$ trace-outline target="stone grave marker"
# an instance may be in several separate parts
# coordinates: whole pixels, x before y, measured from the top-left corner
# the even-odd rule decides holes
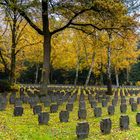
[[[88,138],[89,130],[89,126],[88,122],[79,122],[76,127],[76,132],[78,140],[79,139],[83,139]]]
[[[59,114],[60,123],[61,122],[68,122],[69,118],[69,112],[67,111],[61,111]]]
[[[23,107],[19,106],[18,106],[14,108],[14,116],[22,116],[23,112]]]
[[[78,112],[78,118],[81,119],[86,119],[87,113],[86,109],[79,109]]]
[[[56,113],[58,110],[58,105],[56,104],[52,104],[50,107],[50,113]]]
[[[111,130],[112,124],[111,120],[109,119],[111,118],[104,118],[106,119],[102,119],[100,123],[100,129],[103,134],[109,134]]]
[[[133,102],[131,105],[131,111],[134,111],[132,112],[137,111],[137,103]]]
[[[95,107],[94,110],[94,116],[97,117],[101,117],[102,113],[102,111],[101,107]]]
[[[40,125],[47,125],[49,121],[50,117],[49,118],[49,113],[47,112],[40,112],[42,113],[38,114],[38,121]]]
[[[72,111],[73,109],[73,104],[72,103],[68,103],[66,106],[66,110],[68,111]]]
[[[108,107],[108,114],[110,115],[114,115],[115,109],[115,107],[111,105],[109,106]]]
[[[129,129],[129,116],[127,115],[121,115],[120,120],[120,128],[121,130],[125,130]]]
[[[126,113],[127,109],[127,105],[125,104],[121,104],[120,107],[120,112],[122,113]]]
[[[41,105],[37,105],[33,107],[33,111],[34,115],[38,114],[42,112],[42,108]]]
[[[140,125],[140,113],[139,111],[136,115],[136,119],[137,125]]]

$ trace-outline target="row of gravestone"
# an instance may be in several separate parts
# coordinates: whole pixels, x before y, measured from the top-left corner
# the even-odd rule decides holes
[[[88,122],[81,122],[77,124],[76,129],[77,138],[82,139],[87,138],[89,134],[90,129],[89,124]],[[100,129],[102,134],[109,134],[111,131],[112,126],[112,122],[110,118],[104,118],[106,119],[102,119],[100,122]],[[129,116],[127,115],[121,115],[120,119],[119,120],[119,125],[121,130],[127,130],[129,129],[130,119],[129,121]],[[140,113],[137,113],[136,116],[136,121],[137,125],[140,125]]]
[[[86,119],[87,114],[85,106],[85,104],[84,100],[80,100],[79,104],[78,117],[80,119]],[[23,112],[22,104],[21,104],[20,100],[17,100],[17,102],[15,102],[14,115],[17,116],[21,116]],[[102,114],[102,108],[100,107],[95,107],[94,110],[94,116],[96,117],[100,117]],[[35,105],[34,107],[33,105],[33,110],[34,114],[38,114],[42,111],[42,107],[39,105]],[[54,113],[58,111],[58,105],[56,104],[52,104],[50,107],[50,113]],[[109,115],[113,115],[115,111],[115,106],[111,106],[113,105],[109,106],[108,107],[108,113]],[[74,100],[72,100],[73,102],[67,103],[66,108],[67,111],[72,111],[73,107],[73,105]],[[122,104],[121,103],[120,108],[121,113],[126,113],[127,107],[127,105],[126,104]],[[137,105],[136,103],[132,103],[131,105],[131,109],[132,111],[136,111],[137,109]],[[74,96],[72,97],[70,98],[73,99],[73,97],[75,97],[74,99],[76,99],[76,96]],[[76,95],[75,93],[74,95]]]

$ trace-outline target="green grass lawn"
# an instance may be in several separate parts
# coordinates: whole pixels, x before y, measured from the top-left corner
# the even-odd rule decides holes
[[[84,120],[78,120],[78,102],[77,100],[74,104],[74,108],[72,112],[70,112],[70,118],[68,123],[60,123],[59,118],[59,113],[61,110],[65,110],[66,106],[66,103],[59,107],[59,109],[58,113],[54,113],[50,114],[50,120],[48,125],[38,125],[38,117],[37,115],[33,115],[33,111],[32,110],[28,104],[23,104],[24,112],[23,116],[19,117],[15,117],[13,116],[13,112],[14,106],[9,104],[7,106],[6,111],[1,111],[0,114],[0,139],[5,140],[76,140],[76,126],[78,122],[82,121]],[[121,131],[119,127],[120,109],[119,111],[120,100],[119,102],[115,109],[115,114],[111,116],[108,115],[106,107],[102,109],[103,112],[102,117],[98,118],[94,117],[93,109],[91,108],[86,96],[87,119],[85,120],[89,122],[90,128],[89,137],[86,139],[93,140],[139,140],[140,138],[140,128],[136,123],[135,119],[136,115],[140,110],[140,105],[138,105],[138,109],[137,112],[131,112],[131,109],[129,104],[128,106],[127,113],[125,114],[129,115],[130,121],[130,129],[126,131]],[[100,129],[100,120],[103,118],[107,118],[105,117],[110,117],[112,121],[112,129],[110,134],[106,135],[101,134]],[[49,107],[45,107],[47,108],[43,108],[43,111],[49,111]],[[101,104],[97,105],[101,107]],[[128,104],[128,99],[127,102]]]

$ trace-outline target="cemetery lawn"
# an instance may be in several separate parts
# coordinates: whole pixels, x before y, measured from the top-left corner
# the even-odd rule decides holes
[[[23,104],[24,112],[23,116],[19,117],[14,117],[13,114],[14,105],[10,105],[9,102],[6,108],[6,111],[0,111],[0,140],[76,140],[76,126],[78,122],[82,121],[84,120],[78,120],[78,100],[74,103],[74,107],[72,112],[70,112],[70,116],[69,121],[68,123],[60,123],[59,118],[59,113],[61,110],[65,110],[66,106],[66,103],[62,104],[64,105],[59,106],[59,111],[56,113],[50,113],[50,120],[48,125],[38,125],[38,117],[37,115],[33,115],[33,112],[29,105],[30,104]],[[107,107],[102,108],[103,113],[102,117],[96,118],[94,116],[93,109],[91,108],[86,95],[86,101],[87,117],[86,121],[88,121],[90,128],[89,137],[86,139],[93,140],[133,140],[140,139],[140,126],[137,126],[135,116],[136,118],[136,113],[140,111],[140,105],[138,105],[138,109],[137,112],[132,112],[127,99],[127,113],[125,114],[129,115],[130,123],[130,129],[126,131],[121,131],[119,127],[119,119],[121,114],[120,111],[120,99],[115,109],[115,114],[111,116],[108,115],[107,111]],[[100,129],[100,120],[103,118],[107,118],[105,117],[110,117],[112,122],[112,126],[111,133],[106,135],[101,134]],[[42,103],[43,111],[45,111],[49,112],[49,107],[44,108]],[[101,106],[101,104],[98,105]]]

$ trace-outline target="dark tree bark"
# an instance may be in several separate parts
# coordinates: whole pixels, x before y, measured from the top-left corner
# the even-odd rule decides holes
[[[15,55],[16,49],[15,51],[16,47],[16,26],[17,20],[16,15],[17,17],[16,13],[14,13],[13,22],[12,20],[13,23],[11,27],[12,35],[12,41],[11,56],[11,62],[10,77],[10,83],[13,84],[14,84],[16,79],[15,78],[16,63],[16,53]]]
[[[112,87],[111,74],[111,49],[110,42],[108,46],[107,49],[107,93],[108,95],[112,95],[113,94],[112,91]],[[112,36],[111,33],[108,33],[109,37],[109,39],[111,43]]]

